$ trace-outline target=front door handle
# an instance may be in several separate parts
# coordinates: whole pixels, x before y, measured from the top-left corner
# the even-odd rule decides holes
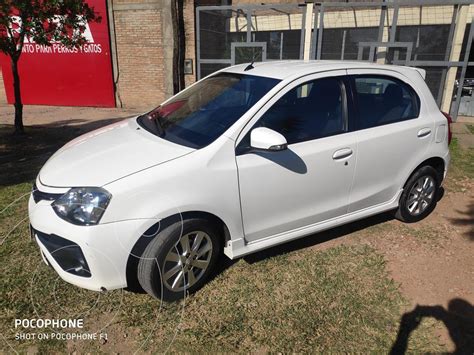
[[[352,149],[348,148],[345,148],[335,151],[332,158],[335,160],[341,160],[350,157],[353,153]]]
[[[420,138],[426,137],[430,135],[431,133],[431,129],[429,128],[423,128],[419,130],[417,136]]]

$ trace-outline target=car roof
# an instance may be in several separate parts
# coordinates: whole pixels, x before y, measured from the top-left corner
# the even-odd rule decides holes
[[[267,77],[283,80],[296,75],[305,75],[332,70],[357,69],[378,69],[395,71],[405,75],[412,72],[417,72],[424,78],[424,70],[420,69],[403,66],[379,64],[363,61],[318,60],[287,60],[283,61],[275,61],[259,62],[253,63],[253,69],[245,70],[250,63],[241,64],[226,68],[219,72],[227,72],[244,74]]]

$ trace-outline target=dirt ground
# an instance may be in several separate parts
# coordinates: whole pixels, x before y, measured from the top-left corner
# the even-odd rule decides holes
[[[413,310],[416,306],[429,307],[428,316],[440,321],[436,330],[442,344],[446,345],[449,351],[455,351],[457,347],[449,333],[450,330],[443,319],[448,318],[450,313],[460,313],[474,320],[474,284],[474,192],[471,184],[469,192],[446,192],[434,211],[429,217],[415,225],[407,226],[396,220],[389,220],[382,224],[371,227],[363,233],[357,232],[346,234],[342,237],[314,247],[318,249],[331,247],[340,244],[357,244],[366,243],[375,248],[384,255],[391,275],[401,286],[401,291],[411,303],[406,312]],[[470,304],[462,304],[460,310],[456,309],[456,300],[465,300]]]
[[[365,243],[375,248],[383,254],[393,279],[400,284],[401,291],[411,303],[407,309],[408,315],[436,318],[439,322],[436,331],[440,338],[450,351],[456,351],[460,341],[457,337],[456,324],[450,323],[450,313],[457,313],[474,320],[474,221],[474,192],[473,179],[463,181],[461,188],[447,188],[436,209],[428,218],[416,224],[406,225],[397,221],[386,215],[374,217],[360,224],[351,224],[335,231],[326,233],[327,242],[304,246],[317,249],[324,249],[341,244]],[[139,113],[139,109],[111,109],[28,106],[25,110],[25,125],[49,124],[62,125],[73,125],[93,121],[100,125],[102,120],[130,116]],[[474,123],[473,118],[462,118],[452,127],[461,147],[465,149],[474,147],[474,136],[465,125]],[[13,108],[2,106],[0,110],[0,124],[12,124]]]

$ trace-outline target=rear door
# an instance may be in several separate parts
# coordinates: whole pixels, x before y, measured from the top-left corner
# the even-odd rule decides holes
[[[357,114],[356,126],[358,150],[357,164],[349,209],[349,213],[387,203],[394,200],[414,166],[421,162],[433,136],[433,122],[423,108],[422,95],[414,89],[407,77],[394,71],[382,70],[353,69],[348,71],[351,77],[351,83]]]

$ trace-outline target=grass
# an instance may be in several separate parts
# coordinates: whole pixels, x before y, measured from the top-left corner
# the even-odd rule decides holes
[[[450,168],[448,173],[449,179],[446,186],[452,190],[455,191],[465,190],[466,181],[474,179],[474,146],[467,149],[464,149],[460,146],[457,138],[453,138],[450,145],[451,161]]]
[[[470,179],[474,178],[474,148],[472,147],[464,149],[460,146],[457,138],[453,138],[450,146],[451,158],[451,168],[450,173],[454,175],[454,177],[470,178]]]
[[[472,124],[466,124],[466,126],[471,134],[474,134],[474,125]]]
[[[182,303],[164,304],[145,295],[119,291],[102,294],[80,289],[63,282],[50,268],[43,264],[36,246],[29,238],[28,225],[26,221],[10,234],[0,249],[1,265],[0,300],[2,321],[0,331],[7,340],[16,350],[25,351],[32,347],[41,352],[65,351],[69,349],[64,341],[16,341],[15,337],[14,318],[84,318],[86,332],[96,331],[110,323],[104,331],[109,334],[109,342],[103,346],[97,341],[77,341],[71,346],[81,352],[114,351],[127,352],[137,349],[163,351],[169,348],[173,351],[266,351],[299,352],[330,351],[388,351],[396,337],[399,319],[407,303],[386,271],[384,258],[368,246],[341,246],[322,251],[303,249],[253,262],[241,260],[226,269],[200,291]],[[432,334],[432,322],[423,322],[422,326],[411,336],[409,351],[441,351]],[[0,234],[4,237],[26,214],[26,197],[3,213]],[[32,185],[26,183],[0,188],[0,211],[16,197],[29,192]],[[7,352],[8,346],[3,342],[0,349]]]
[[[27,215],[27,196],[0,214],[0,239],[7,238],[0,246],[1,265],[0,298],[0,332],[6,341],[0,341],[0,352],[11,351],[7,342],[18,351],[26,352],[32,349],[42,353],[59,352],[110,352],[131,353],[137,350],[162,351],[225,352],[328,352],[388,352],[396,337],[401,316],[409,304],[387,272],[384,258],[375,250],[367,246],[337,246],[319,252],[311,248],[297,250],[259,260],[242,259],[224,270],[196,294],[188,297],[184,303],[162,304],[146,295],[119,290],[101,294],[80,289],[64,282],[42,262],[37,246],[29,238],[27,219],[21,222]],[[34,150],[39,138],[33,134],[25,143],[9,141],[0,150],[9,152],[4,161],[0,161],[0,211],[20,196],[29,194],[31,182],[43,160],[66,138],[56,131],[43,134],[44,150]],[[107,344],[94,341],[15,340],[14,319],[19,318],[77,318],[84,318],[86,332],[104,331],[108,334]],[[474,178],[473,150],[462,150],[455,138],[451,144],[452,162],[447,186],[461,188],[466,180]],[[446,350],[439,345],[434,334],[435,321],[423,320],[420,327],[411,334],[408,351],[413,352],[438,352]],[[410,231],[415,237],[430,243],[435,237],[431,230]],[[367,233],[383,233],[383,225],[376,225],[367,229]],[[42,134],[38,127],[34,134]]]
[[[439,229],[439,227],[435,227],[428,225],[421,226],[416,224],[411,225],[401,224],[398,228],[400,233],[408,236],[413,238],[429,247],[437,248],[443,245],[447,238],[446,233]]]

